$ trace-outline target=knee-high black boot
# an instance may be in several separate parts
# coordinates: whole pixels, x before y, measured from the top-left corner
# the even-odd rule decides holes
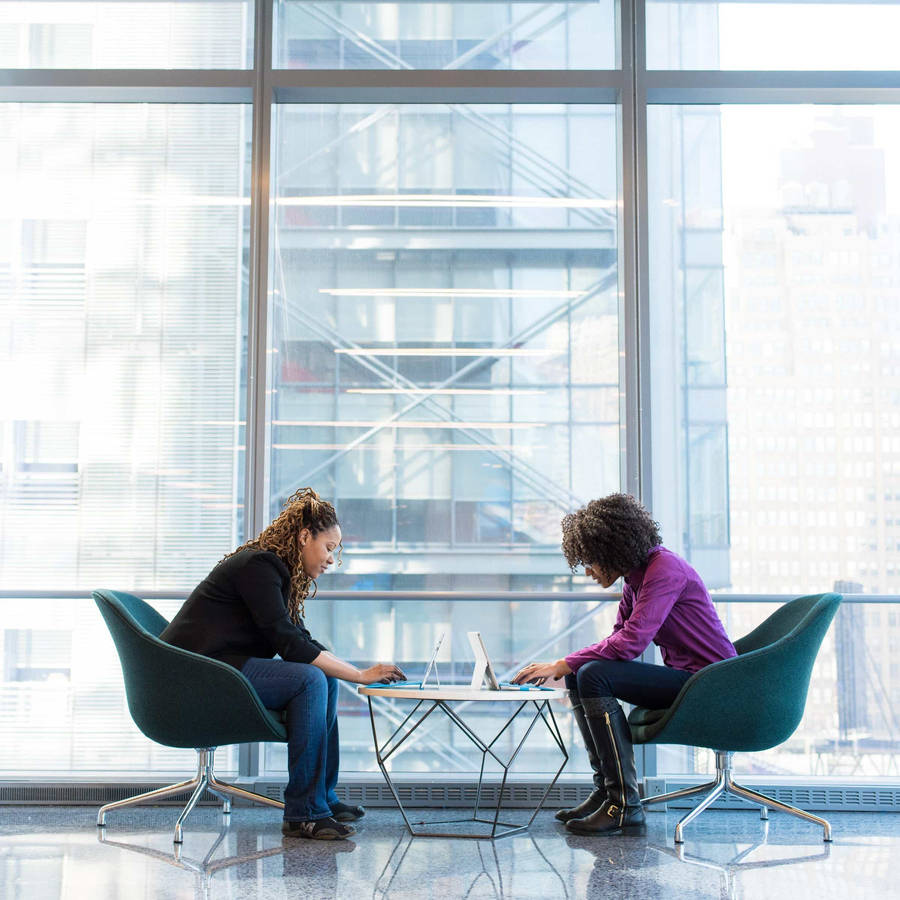
[[[584,801],[572,808],[558,810],[554,817],[558,820],[564,822],[585,817],[598,810],[606,799],[606,790],[600,758],[590,730],[588,726],[580,697],[575,696],[572,711],[581,734],[587,753],[588,760],[593,773],[594,790]]]
[[[642,834],[646,831],[645,817],[641,806],[632,746],[631,733],[622,708],[613,697],[596,698],[586,697],[582,699],[586,721],[599,753],[608,798],[599,809],[584,817],[567,821],[566,828],[574,833],[597,835]]]

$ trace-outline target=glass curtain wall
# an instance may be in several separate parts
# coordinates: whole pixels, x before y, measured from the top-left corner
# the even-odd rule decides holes
[[[136,592],[177,589],[202,575],[236,537],[241,473],[237,428],[246,291],[243,265],[247,186],[241,160],[249,115],[241,105],[0,104],[0,311],[2,404],[0,434],[0,577],[5,590],[68,591],[87,586],[115,586]],[[92,604],[52,599],[3,601],[1,729],[20,738],[0,741],[0,769],[113,770],[121,766],[153,769],[173,762],[177,755],[143,739],[131,724],[122,697],[118,661]],[[214,419],[232,421],[226,441]],[[160,608],[168,616],[178,607],[170,601]]]
[[[894,38],[900,28],[900,7],[890,0],[756,0],[646,0],[646,66],[651,70],[794,71],[862,70],[889,71],[897,68]]]
[[[682,377],[652,384],[653,508],[671,547],[688,556],[718,595],[799,595],[836,589],[846,595],[897,595],[900,555],[894,501],[898,488],[898,447],[890,426],[898,420],[900,297],[900,170],[900,106],[831,104],[810,78],[806,103],[765,103],[765,92],[745,93],[740,102],[652,104],[647,109],[651,359],[670,360]],[[791,739],[776,749],[735,760],[741,770],[768,775],[891,776],[895,771],[900,738],[898,666],[893,662],[900,635],[895,605],[844,603],[819,655],[803,722]],[[893,28],[899,10],[892,4],[650,3],[647,7],[647,56],[650,69],[711,70],[890,69],[897,60],[879,49],[881,28]],[[772,604],[719,603],[729,634],[741,637],[773,610]],[[712,753],[660,747],[659,772],[711,771]]]
[[[93,586],[117,587],[140,594],[181,589],[204,574],[238,536],[243,490],[241,412],[248,292],[246,275],[250,105],[243,104],[47,102],[13,102],[0,91],[0,483],[0,770],[6,775],[122,774],[185,771],[195,764],[193,752],[166,749],[143,738],[128,716],[118,659],[88,592]],[[60,84],[78,80],[70,70],[112,68],[239,68],[247,66],[252,7],[247,2],[117,3],[2,3],[0,7],[0,70],[68,70]],[[237,771],[237,748],[222,748],[222,771]],[[163,615],[172,616],[180,600],[153,600]],[[225,435],[216,420],[232,422]],[[87,587],[82,597],[64,596]]]
[[[345,564],[327,586],[342,589],[544,589],[569,575],[558,549],[560,517],[594,490],[615,490],[619,483],[619,382],[614,109],[594,106],[281,106],[275,111],[272,348],[274,357],[269,516],[296,487],[312,483],[339,505],[344,529]]]
[[[665,544],[690,559],[713,591],[730,634],[743,635],[775,608],[769,598],[834,590],[879,602],[845,603],[819,655],[804,724],[785,746],[737,762],[745,773],[896,778],[900,551],[898,327],[900,309],[897,179],[898,139],[894,3],[603,1],[589,3],[467,2],[130,2],[0,3],[0,366],[4,387],[0,401],[0,729],[29,739],[0,742],[3,773],[168,772],[192,767],[192,757],[150,745],[129,722],[116,655],[86,591],[107,585],[147,596],[166,616],[220,557],[271,520],[293,489],[309,484],[336,502],[345,532],[343,564],[307,606],[309,625],[341,655],[357,661],[388,656],[419,672],[442,630],[441,677],[465,680],[472,662],[464,631],[480,627],[500,673],[602,638],[612,625],[616,594],[592,594],[559,554],[559,518],[592,497],[623,488],[640,494],[661,524]],[[469,765],[449,730],[434,726],[397,765],[416,772],[463,772]],[[341,697],[347,772],[374,770],[365,711],[350,688]],[[710,770],[708,754],[663,747],[647,753],[648,771],[677,776]],[[242,774],[283,777],[283,750],[270,744],[256,769]],[[523,772],[546,768],[550,744],[534,743],[520,765]],[[563,715],[573,774],[587,769],[567,716]],[[236,771],[236,750],[220,762]]]
[[[615,69],[616,47],[613,0],[592,0],[586,3],[540,2],[536,0],[484,0],[428,3],[405,0],[398,2],[338,2],[310,3],[303,0],[276,0],[274,66],[286,68],[349,69],[514,70]]]
[[[33,2],[29,0],[1,0],[0,5],[0,69],[183,69],[188,70],[252,68],[253,0],[64,0]]]
[[[900,391],[900,279],[900,197],[895,195],[900,154],[900,110],[896,106],[713,106],[650,107],[651,264],[656,292],[653,307],[667,324],[674,310],[697,350],[686,363],[687,381],[673,396],[680,409],[687,503],[682,551],[719,575],[710,585],[741,594],[804,594],[815,585],[848,593],[898,593],[898,546],[894,498],[898,491],[898,446],[890,424],[898,419]],[[803,725],[788,743],[755,759],[753,765],[772,772],[840,767],[841,743],[851,740],[866,773],[887,775],[894,763],[900,684],[892,647],[900,638],[891,608],[872,604],[842,608],[820,655]],[[728,631],[737,636],[746,633],[767,613],[765,606],[745,604],[728,607]],[[727,529],[718,532],[718,553],[698,527],[707,508],[727,510]],[[716,466],[702,464],[717,431]],[[658,323],[653,339],[667,343],[666,327]],[[707,165],[711,145],[719,162],[718,172]],[[705,328],[691,318],[703,306]],[[837,755],[821,761],[829,745]]]
[[[274,364],[270,456],[270,517],[293,490],[310,483],[337,503],[344,533],[343,567],[322,586],[347,591],[568,591],[572,579],[559,550],[559,519],[593,493],[617,490],[620,481],[615,110],[611,107],[546,105],[281,105],[275,111],[273,150],[274,226],[271,343]],[[439,633],[450,630],[441,664],[465,681],[472,657],[464,631],[479,627],[504,671],[546,643],[546,623],[558,632],[594,606],[570,602],[469,604],[372,602],[361,600],[308,602],[308,617],[346,656],[399,659],[410,671],[425,663]],[[455,730],[447,724],[415,742],[430,749],[407,755],[446,768]],[[343,696],[346,722],[359,720],[360,765],[374,768],[365,709],[353,688]],[[270,772],[283,769],[284,748],[269,745]],[[472,762],[458,752],[453,767]],[[359,623],[348,633],[340,623]]]

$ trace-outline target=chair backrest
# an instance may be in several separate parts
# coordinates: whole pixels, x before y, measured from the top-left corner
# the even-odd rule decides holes
[[[792,735],[803,718],[812,670],[821,645],[842,600],[842,595],[829,593],[796,598],[777,610],[741,641],[740,659],[752,662],[759,672],[748,687],[752,691],[754,684],[768,701],[761,704],[761,715],[766,718],[760,723],[748,723],[746,731],[763,737],[766,748],[776,746]],[[771,642],[748,649],[766,634],[771,638]]]
[[[739,655],[768,646],[785,637],[797,627],[824,597],[839,595],[809,595],[787,602],[776,610],[754,629],[746,635],[733,642]]]
[[[735,645],[740,655],[705,667],[686,682],[672,706],[658,718],[634,716],[632,730],[637,743],[650,741],[701,746],[724,751],[758,751],[777,746],[794,732],[802,719],[812,670],[820,646],[842,599],[840,595],[831,593],[799,598],[784,605]]]
[[[128,593],[117,591],[99,591],[94,594],[99,594],[103,597],[108,598],[109,603],[114,606],[131,618],[133,622],[153,637],[158,637],[169,623],[156,609],[142,599]],[[104,606],[100,605],[100,601],[96,601],[103,614]]]
[[[265,709],[249,681],[234,668],[224,663],[167,644],[158,637],[167,624],[167,620],[148,604],[133,595],[118,591],[96,590],[93,596],[113,639],[122,667],[129,710],[138,728],[149,738],[167,746],[199,748],[247,742],[285,740],[285,730],[272,714]]]

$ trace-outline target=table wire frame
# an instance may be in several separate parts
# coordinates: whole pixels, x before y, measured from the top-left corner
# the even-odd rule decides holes
[[[431,698],[419,700],[383,744],[379,745],[372,696],[367,696],[377,763],[411,835],[425,837],[454,837],[476,839],[497,839],[526,831],[531,825],[568,761],[568,754],[559,728],[548,700],[526,699],[521,701],[489,743],[485,743],[445,700]],[[480,750],[482,755],[475,797],[474,811],[470,817],[415,823],[411,822],[385,764],[391,757],[432,713],[436,709],[440,709],[457,728]],[[543,723],[562,754],[562,761],[526,823],[511,823],[500,819],[509,771],[539,720]],[[493,819],[479,815],[480,811],[486,762],[489,755],[503,770]],[[534,706],[534,711],[523,735],[516,745],[508,760],[504,761],[494,750],[494,746],[528,705]],[[416,827],[464,824],[472,822],[490,826],[490,831],[465,832],[423,830]],[[407,725],[426,701],[432,705],[404,732]]]

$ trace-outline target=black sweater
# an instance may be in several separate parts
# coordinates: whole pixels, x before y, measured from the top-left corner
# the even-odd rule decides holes
[[[311,663],[327,647],[313,639],[301,621],[298,627],[291,622],[288,612],[288,600],[290,592],[290,572],[280,558],[272,552],[246,548],[220,562],[194,590],[160,637],[168,643],[227,663],[240,669],[249,657],[271,658],[277,653],[285,661]]]

